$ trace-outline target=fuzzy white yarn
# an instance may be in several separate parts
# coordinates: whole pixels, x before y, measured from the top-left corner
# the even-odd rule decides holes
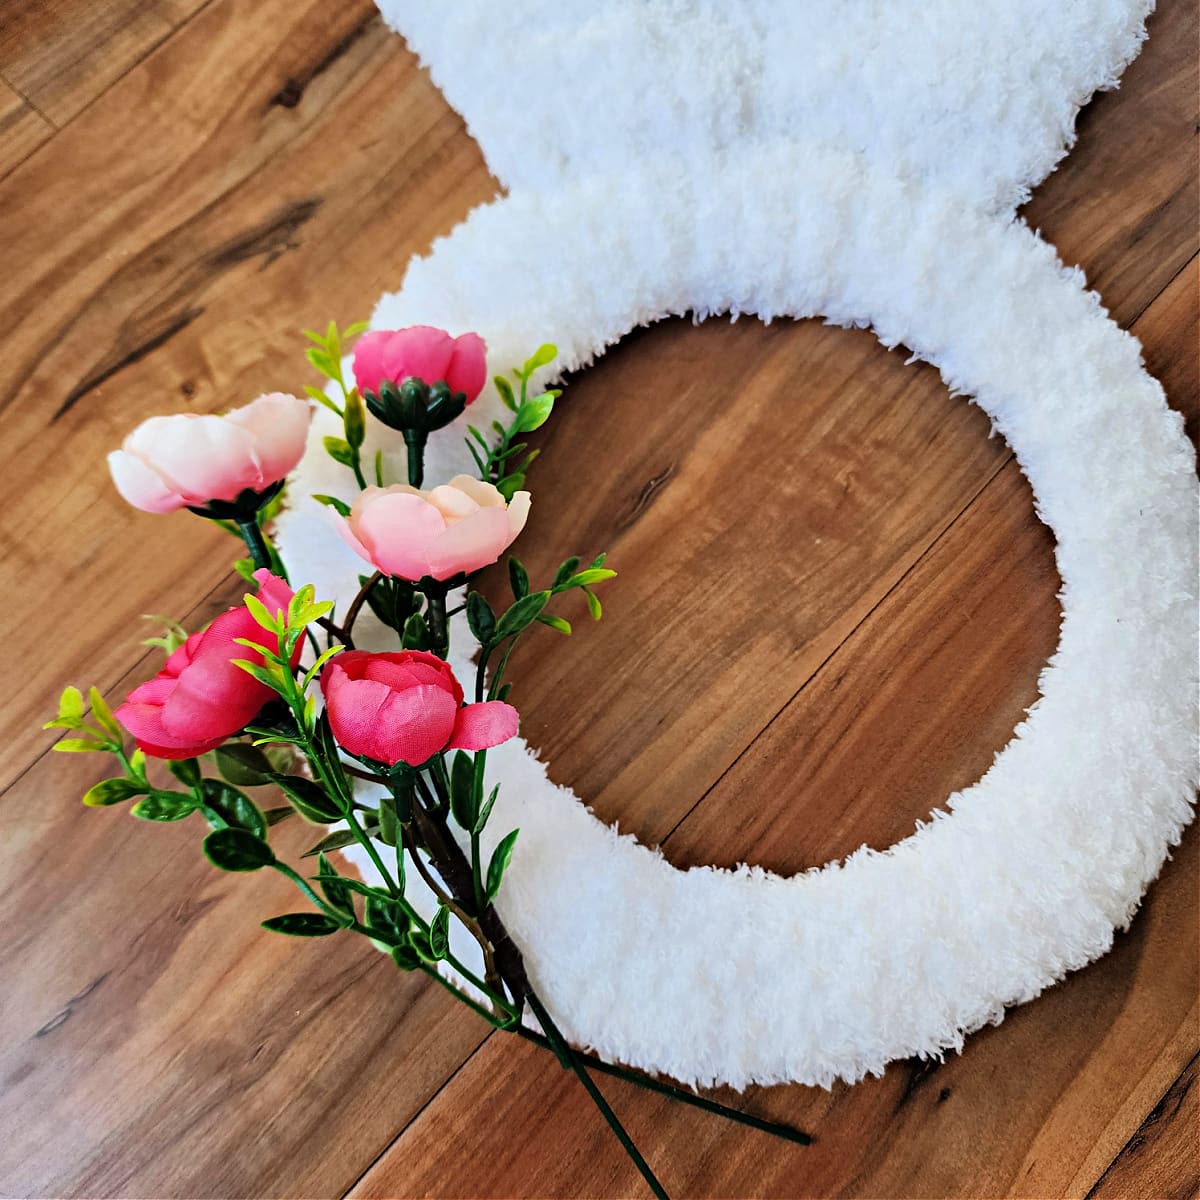
[[[992,208],[1015,207],[1073,143],[1076,110],[1098,88],[1111,87],[1139,47],[1154,0],[857,0],[836,6],[814,0],[595,0],[490,0],[377,0],[385,19],[405,37],[481,145],[491,171],[509,188],[553,190],[572,177],[620,173],[633,161],[668,155],[685,157],[685,171],[715,150],[799,136],[862,154],[908,180],[942,182]]]
[[[955,34],[958,0],[921,7],[937,38],[899,79],[890,48],[908,46],[890,5],[847,6],[861,53],[849,56],[810,21],[808,42],[755,43],[777,66],[744,57],[764,14],[801,20],[810,7],[747,5],[744,24],[705,4],[605,5],[591,21],[562,1],[531,27],[523,20],[541,4],[426,6],[395,1],[384,10],[397,16],[479,134],[499,175],[523,188],[481,209],[410,268],[401,292],[382,299],[371,324],[389,329],[419,322],[484,333],[492,371],[504,371],[543,339],[560,346],[558,369],[582,367],[631,329],[671,313],[819,316],[844,325],[870,325],[888,347],[903,342],[991,415],[1031,480],[1039,514],[1056,532],[1064,617],[1060,645],[1040,681],[1042,696],[987,774],[897,845],[785,879],[756,868],[675,870],[660,854],[602,824],[516,740],[489,754],[489,771],[502,785],[484,849],[515,826],[522,830],[498,906],[525,955],[533,982],[570,1039],[607,1057],[699,1084],[853,1081],[901,1056],[938,1054],[1108,949],[1190,817],[1196,782],[1196,486],[1194,454],[1158,385],[1142,370],[1138,344],[1109,320],[1080,274],[1002,209],[1052,166],[1068,136],[1076,105],[1136,49],[1146,5],[1137,2],[991,5]],[[518,112],[482,67],[522,41],[533,57],[552,46],[565,85],[600,103],[594,46],[639,12],[653,47],[618,78],[632,94],[670,40],[663,14],[700,13],[700,49],[714,29],[741,67],[714,70],[721,81],[757,65],[775,82],[738,91],[738,121],[722,126],[723,105],[678,97],[690,115],[615,94],[616,115],[542,89]],[[363,567],[307,498],[283,517],[281,538],[293,575],[346,605]],[[322,410],[292,493],[352,494],[318,441],[333,428]],[[427,477],[471,469],[459,422],[431,439]],[[832,119],[844,150],[772,136],[812,121],[824,137]],[[456,617],[454,669],[469,674],[470,631]],[[804,45],[811,72],[784,72],[789,45]],[[468,414],[485,427],[499,403],[489,389]],[[490,25],[497,42],[460,36],[458,20]],[[382,442],[396,478],[404,458],[397,439]],[[951,58],[961,66],[942,78],[930,63]],[[367,621],[359,642],[389,641]],[[456,937],[455,951],[470,961],[474,944]],[[432,903],[409,872],[415,900]]]

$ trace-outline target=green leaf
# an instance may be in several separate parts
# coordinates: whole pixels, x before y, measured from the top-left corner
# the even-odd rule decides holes
[[[462,829],[472,830],[476,818],[475,775],[474,760],[470,754],[460,750],[455,755],[452,762],[450,785],[450,798],[451,810],[455,820]]]
[[[184,819],[199,807],[199,802],[194,796],[182,793],[157,791],[139,800],[131,809],[131,814],[140,819],[152,821],[169,822]]]
[[[319,503],[332,508],[344,518],[349,516],[351,511],[351,507],[343,501],[333,496],[325,494],[313,494],[312,498]]]
[[[88,790],[82,798],[82,804],[91,807],[102,807],[114,805],[138,795],[145,794],[147,787],[127,778],[114,778],[100,781]]]
[[[423,616],[419,613],[415,613],[407,619],[403,628],[402,641],[402,649],[429,650],[431,643],[428,626]]]
[[[526,401],[519,409],[511,430],[512,434],[532,432],[544,425],[552,413],[555,401],[548,392]]]
[[[350,391],[346,399],[344,414],[344,423],[345,439],[349,446],[356,449],[362,446],[365,439],[365,430],[366,426],[364,405],[358,391],[355,389]]]
[[[124,740],[124,732],[121,726],[117,723],[111,710],[98,690],[94,686],[89,689],[89,701],[92,713],[101,726],[107,731],[115,743],[122,744]]]
[[[261,786],[272,781],[275,770],[266,754],[259,748],[243,742],[229,742],[215,750],[215,764],[222,777],[232,784],[240,786]]]
[[[277,635],[281,632],[281,626],[275,616],[269,612],[261,600],[254,594],[246,593],[243,598],[245,604],[256,623],[264,629]]]
[[[79,688],[72,686],[67,686],[60,696],[58,712],[59,719],[80,722],[83,716],[83,697]]]
[[[543,343],[534,352],[525,362],[522,369],[522,374],[528,378],[536,369],[549,363],[554,360],[558,353],[556,345],[549,343]]]
[[[320,654],[305,674],[304,687],[306,688],[313,678],[317,677],[326,663],[332,658],[346,650],[345,644],[335,643]]]
[[[522,631],[535,621],[547,604],[551,596],[550,591],[540,591],[523,597],[506,610],[498,623],[493,641],[498,641]]]
[[[544,624],[569,637],[572,632],[572,627],[566,619],[558,616],[542,613],[537,618],[538,621]]]
[[[486,889],[487,896],[489,901],[493,900],[498,893],[502,882],[504,873],[508,867],[512,857],[513,849],[519,833],[519,829],[511,832],[502,839],[492,856],[487,870]]]
[[[411,946],[405,944],[391,948],[391,956],[397,967],[403,971],[413,971],[420,967],[421,961]]]
[[[212,864],[222,870],[234,872],[254,871],[270,865],[275,861],[275,856],[266,842],[243,829],[229,827],[209,832],[203,843],[203,851]]]
[[[342,409],[328,396],[324,390],[307,384],[304,389],[306,393],[310,398],[332,411],[339,416],[342,416]]]
[[[402,940],[408,932],[410,921],[408,915],[397,902],[389,898],[385,899],[375,894],[370,894],[365,897],[364,908],[364,923],[370,928],[384,935],[390,941],[397,942]]]
[[[519,559],[510,556],[507,563],[510,586],[515,599],[519,600],[529,594],[530,588],[528,573]]]
[[[506,502],[511,502],[516,493],[521,490],[525,482],[525,475],[521,472],[507,475],[496,482],[495,486]]]
[[[353,919],[355,915],[353,903],[353,894],[323,852],[318,858],[318,881],[322,891],[331,906],[345,912]]]
[[[589,568],[570,577],[562,587],[570,588],[590,586],[616,577],[617,571],[605,568]]]
[[[107,747],[102,743],[85,738],[63,738],[52,747],[53,751],[77,753],[106,751]]]
[[[323,852],[338,850],[357,843],[357,837],[351,829],[340,829],[329,834],[300,856],[306,858],[316,856]],[[365,830],[368,836],[375,836],[379,830],[373,826],[368,826]]]
[[[471,591],[467,596],[466,611],[469,628],[481,645],[486,645],[492,640],[496,626],[496,617],[490,605],[480,592]]]
[[[342,331],[342,337],[343,341],[349,340],[355,338],[359,335],[367,330],[370,326],[368,321],[353,322]]]
[[[303,776],[273,773],[271,777],[283,790],[299,813],[309,821],[318,824],[329,825],[343,818],[343,812],[323,788],[314,781]]]
[[[374,472],[376,485],[382,488],[386,484],[384,483],[383,460],[383,449],[378,448],[374,457]]]
[[[436,959],[445,959],[450,952],[449,935],[449,928],[450,910],[440,904],[436,913],[429,926],[429,942],[431,951]]]
[[[560,566],[555,576],[552,587],[557,588],[564,584],[571,576],[575,571],[579,564],[580,560],[576,555],[565,560]]]
[[[341,438],[327,435],[322,439],[324,447],[329,456],[339,463],[346,466],[352,466],[355,459],[354,451],[348,442]]]
[[[295,809],[290,805],[275,807],[265,810],[263,814],[265,820],[268,827],[272,827],[291,816],[295,813]]]
[[[379,800],[378,807],[376,811],[380,831],[378,839],[390,847],[395,847],[401,836],[400,825],[397,820],[395,799],[393,795],[385,793]]]
[[[273,671],[268,667],[258,665],[248,660],[240,659],[230,659],[231,664],[249,674],[273,690],[277,692],[282,678],[277,669]]]
[[[262,812],[243,792],[222,780],[205,779],[201,787],[210,822],[219,829],[222,823],[227,827],[243,829],[265,840],[267,829],[267,822]]]
[[[306,358],[313,367],[328,378],[335,380],[339,377],[331,355],[325,349],[313,346],[306,349]]]
[[[343,926],[324,913],[314,912],[298,912],[277,916],[261,922],[262,928],[281,934],[298,937],[317,937],[326,936],[336,932]]]
[[[476,819],[472,832],[476,834],[480,833],[484,828],[490,815],[498,795],[501,786],[497,784],[493,788],[486,801],[482,806]]]
[[[433,953],[428,934],[424,929],[415,928],[408,934],[408,942],[410,946],[422,962],[432,964],[438,962],[437,957]]]
[[[514,395],[512,387],[506,378],[498,375],[493,378],[493,383],[503,402],[509,409],[515,412],[517,408],[517,404]]]
[[[256,582],[254,578],[254,573],[257,568],[251,558],[243,558],[235,561],[233,565],[235,572],[248,582]]]
[[[168,769],[173,776],[188,787],[194,787],[200,783],[201,777],[201,771],[198,760],[193,758],[168,762]]]

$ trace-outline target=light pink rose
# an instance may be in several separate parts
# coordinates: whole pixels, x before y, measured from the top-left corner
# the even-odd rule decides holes
[[[360,338],[354,349],[353,370],[359,391],[378,393],[381,383],[389,381],[399,386],[405,379],[416,376],[429,385],[443,380],[454,393],[464,393],[468,405],[477,398],[486,380],[486,343],[477,333],[468,333],[456,338],[443,330],[428,326],[414,326],[396,331],[372,331]]]
[[[205,630],[192,635],[170,655],[160,674],[131,691],[114,714],[146,754],[163,759],[187,759],[216,748],[251,721],[276,692],[232,663],[236,658],[262,665],[262,655],[235,640],[244,638],[266,646],[271,636],[259,626],[245,604],[220,614]],[[273,616],[279,609],[286,613],[293,593],[283,580],[260,568],[254,576],[260,585],[258,596]],[[292,659],[295,666],[303,647],[298,642]]]
[[[516,492],[508,506],[494,485],[460,474],[447,483],[425,492],[402,484],[384,488],[368,487],[355,499],[348,518],[333,514],[341,537],[363,558],[385,574],[416,582],[426,575],[442,581],[460,573],[470,573],[496,561],[524,528],[531,504],[529,492]]]
[[[462,749],[474,751],[495,747],[517,734],[518,711],[506,702],[492,701],[463,705],[463,690],[448,664],[433,654],[412,650],[393,653],[345,652],[332,659],[324,669],[320,682],[332,731],[339,744],[349,752],[391,765],[401,762],[418,767],[443,750]]]
[[[153,417],[140,424],[125,440],[122,449],[108,454],[108,465],[118,492],[132,505],[147,512],[164,513],[214,500],[232,501],[244,490],[262,491],[285,477],[297,465],[304,452],[312,411],[309,403],[287,394],[272,392],[222,416],[189,414]]]

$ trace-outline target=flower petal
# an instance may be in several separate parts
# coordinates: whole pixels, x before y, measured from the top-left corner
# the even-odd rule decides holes
[[[496,561],[512,539],[507,513],[501,508],[481,508],[477,512],[454,523],[430,543],[427,550],[429,571],[435,579],[447,579],[460,572],[469,573]]]
[[[246,406],[229,411],[224,419],[247,430],[253,437],[257,456],[264,482],[269,483],[283,479],[296,467],[304,453],[313,411],[310,403],[286,393],[270,393],[259,397]]]
[[[211,499],[231,500],[245,488],[261,489],[264,481],[255,449],[255,439],[249,431],[219,416],[183,414],[150,418],[135,430],[127,440],[125,448],[149,462],[185,496],[189,504],[199,504]]]
[[[151,513],[165,513],[185,507],[189,501],[181,495],[156,471],[136,454],[125,450],[110,452],[107,460],[113,481],[120,495],[132,506]]]
[[[438,509],[422,498],[406,492],[392,492],[384,490],[370,499],[358,514],[352,514],[350,527],[369,552],[369,560],[384,573],[415,581],[430,573],[429,547],[446,529],[445,521]]]
[[[512,705],[498,701],[489,701],[467,705],[459,710],[453,735],[447,748],[474,751],[486,749],[502,744],[516,735],[519,722],[518,712]]]
[[[503,496],[493,484],[465,474],[460,474],[452,478],[446,486],[456,489],[470,497],[478,507],[504,507],[505,503]]]
[[[511,540],[515,540],[525,527],[531,506],[531,497],[529,491],[517,491],[508,505],[508,516],[511,534]]]

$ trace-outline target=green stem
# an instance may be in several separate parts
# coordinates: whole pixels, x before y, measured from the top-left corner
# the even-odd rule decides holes
[[[548,1042],[560,1059],[565,1061],[576,1075],[605,1119],[613,1133],[658,1200],[669,1200],[668,1194],[662,1186],[579,1059],[573,1053],[534,991],[528,991],[526,999],[546,1034]]]
[[[427,617],[430,634],[432,652],[443,659],[447,656],[449,645],[446,605],[446,593],[435,589],[425,590],[427,601]]]
[[[686,1090],[614,1064],[608,1063],[593,1056],[574,1051],[592,1069],[700,1109],[800,1145],[811,1145],[813,1140],[810,1135],[786,1125],[769,1121],[724,1105]],[[522,1026],[516,1026],[511,1030],[524,1039],[551,1051],[552,1047],[546,1038]]]
[[[261,528],[258,522],[257,516],[244,520],[238,520],[237,525],[249,552],[256,569],[263,568],[270,570],[272,566],[272,558]]]
[[[428,434],[421,430],[405,429],[402,434],[407,448],[407,468],[409,485],[415,488],[420,488],[422,484],[424,475],[424,452]]]

